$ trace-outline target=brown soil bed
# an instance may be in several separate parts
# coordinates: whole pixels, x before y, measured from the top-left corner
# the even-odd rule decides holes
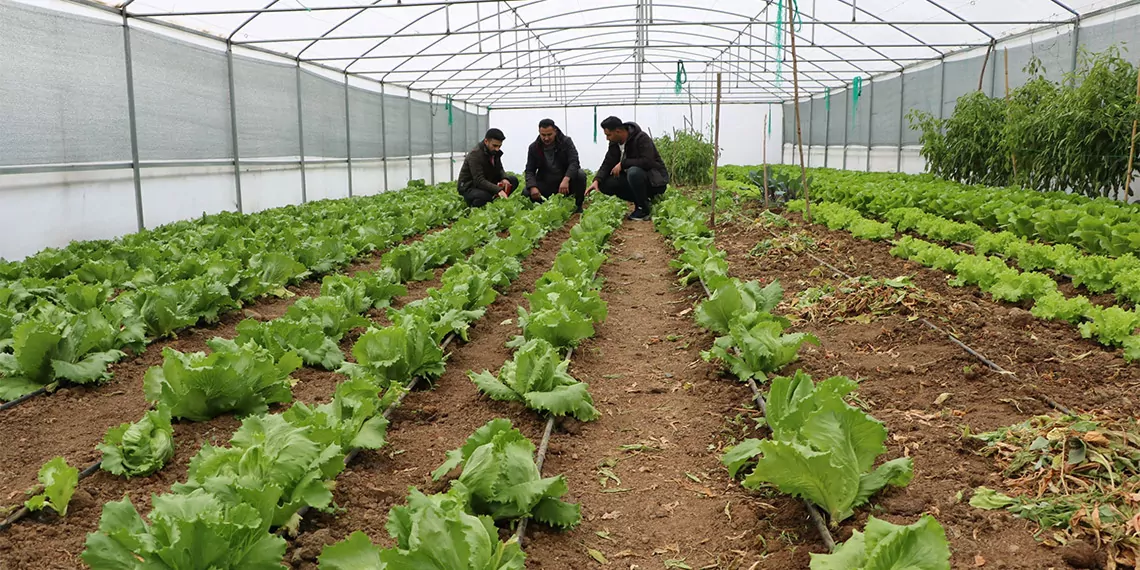
[[[1036,526],[1001,512],[988,512],[968,506],[971,491],[979,485],[1003,488],[1000,472],[991,461],[973,453],[974,446],[962,437],[965,428],[975,433],[1020,422],[1034,415],[1054,411],[1032,395],[1042,393],[1076,410],[1103,409],[1116,414],[1134,413],[1139,374],[1115,353],[1082,338],[1072,326],[1036,320],[1025,310],[995,303],[975,287],[957,288],[947,286],[947,275],[889,256],[890,244],[857,240],[845,232],[832,232],[821,226],[804,227],[800,216],[787,216],[801,226],[773,232],[805,232],[815,239],[819,247],[811,252],[850,275],[883,278],[911,275],[916,285],[941,300],[922,316],[957,334],[961,340],[1017,376],[1019,380],[990,370],[939,333],[901,315],[884,316],[866,324],[819,322],[796,327],[820,337],[821,347],[806,347],[799,365],[818,379],[837,373],[861,380],[859,399],[890,430],[887,459],[906,454],[915,460],[916,478],[906,489],[885,491],[873,505],[843,524],[836,538],[843,541],[872,514],[900,523],[911,523],[923,512],[933,513],[947,530],[954,554],[952,567],[972,567],[985,560],[985,568],[1069,568],[1058,552],[1037,543],[1032,536]],[[717,246],[728,251],[732,273],[742,278],[781,281],[790,296],[808,287],[843,280],[805,254],[772,251],[761,259],[748,254],[756,242],[772,237],[771,231],[741,223],[721,228]]]

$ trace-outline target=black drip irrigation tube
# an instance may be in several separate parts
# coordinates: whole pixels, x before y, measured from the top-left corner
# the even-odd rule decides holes
[[[25,517],[32,512],[25,506],[19,509],[0,523],[0,531],[5,530],[9,527]],[[78,478],[80,481],[94,474],[101,467],[101,460],[98,460],[88,466],[79,473]]]
[[[807,499],[800,500],[808,513],[809,517],[822,539],[829,552],[835,551],[836,543],[825,522],[822,515],[816,506]],[[762,415],[766,416],[767,412],[766,402],[753,378],[747,378],[747,384],[753,395],[753,399],[759,408]],[[712,294],[703,281],[700,281],[706,296],[711,298]]]
[[[36,397],[47,393],[47,387],[45,386],[35,391],[0,405],[0,411],[5,411]]]
[[[547,418],[542,439],[536,455],[536,466],[541,478],[542,469],[550,441],[555,420],[553,414]],[[523,544],[527,527],[529,521],[529,517],[524,517],[520,519],[515,536],[521,548]],[[572,346],[567,353],[565,360],[571,360],[574,350]]]
[[[1018,385],[1024,388],[1025,385],[1015,373],[1005,369],[963,342],[952,333],[941,328],[924,317],[919,320],[929,328],[947,337],[953,343],[961,348],[967,353],[974,357],[991,369],[1001,374],[1010,376],[1018,381]],[[1033,390],[1033,397],[1063,413],[1071,416],[1075,415],[1071,409],[1061,404],[1038,390]],[[851,276],[819,257],[809,252],[804,252],[810,257],[836,274],[851,280]]]

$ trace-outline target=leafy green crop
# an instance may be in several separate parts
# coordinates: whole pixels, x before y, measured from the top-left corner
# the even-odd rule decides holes
[[[78,483],[78,469],[69,466],[63,457],[56,457],[43,465],[38,474],[38,479],[44,490],[25,502],[25,506],[31,511],[39,511],[49,506],[61,516],[66,516],[69,504]]]
[[[202,488],[224,499],[241,501],[240,487],[274,487],[281,491],[277,506],[271,517],[271,526],[295,528],[299,521],[293,517],[302,506],[326,510],[332,503],[333,480],[344,468],[344,453],[338,445],[322,445],[312,439],[307,428],[294,426],[280,414],[247,417],[231,439],[231,447],[225,448],[205,445],[191,461],[186,483],[174,484],[173,493],[189,494]]]
[[[869,516],[864,532],[855,531],[849,540],[837,546],[832,554],[811,554],[810,570],[891,570],[904,568],[914,570],[951,570],[949,544],[942,526],[931,515],[924,515],[916,523],[906,526],[894,524]]]
[[[276,360],[268,351],[255,345],[240,346],[235,342],[218,338],[206,342],[212,352],[208,354],[202,352],[185,354],[166,347],[163,352],[164,360],[161,367],[152,367],[144,377],[144,389],[147,400],[169,410],[173,418],[184,418],[194,421],[205,421],[227,412],[243,415],[265,412],[269,404],[289,402],[292,398],[290,374],[301,366],[301,359],[295,353],[288,353]]]
[[[213,568],[240,568],[244,570],[282,570],[286,568],[282,563],[286,548],[285,539],[268,532],[281,490],[273,485],[256,488],[240,488],[241,501],[232,501],[200,489],[187,494],[154,495],[149,524],[140,516],[129,498],[105,504],[100,521],[99,531],[89,534],[81,559],[94,570],[117,570],[127,568],[153,568],[157,570],[193,570]]]
[[[747,440],[728,452],[723,460],[732,471],[739,471],[742,465],[753,457],[759,456],[757,466],[743,481],[744,486],[755,489],[769,483],[783,492],[809,500],[823,508],[835,524],[851,516],[854,508],[863,504],[876,492],[887,485],[904,486],[913,478],[913,462],[909,457],[888,461],[872,471],[876,458],[885,451],[886,430],[882,424],[861,410],[845,403],[842,398],[858,386],[846,377],[833,377],[816,385],[807,374],[797,370],[794,376],[773,378],[769,394],[767,418],[774,435],[772,440]]]
[[[733,278],[714,290],[709,298],[701,302],[696,309],[695,316],[697,323],[708,329],[721,334],[730,334],[732,325],[738,321],[745,326],[749,326],[757,322],[771,319],[770,311],[775,308],[782,298],[784,290],[777,280],[763,287],[756,281],[742,282],[738,279]]]
[[[588,390],[588,385],[573,378],[567,372],[569,361],[563,360],[553,345],[542,339],[534,339],[527,342],[515,352],[514,358],[503,365],[497,377],[486,371],[479,373],[469,372],[469,376],[479,389],[493,399],[507,401],[522,401],[531,409],[550,413],[557,416],[570,415],[582,421],[591,421],[599,417]]]
[[[174,454],[173,433],[170,411],[164,408],[145,412],[143,418],[134,423],[124,423],[108,431],[98,449],[102,453],[101,468],[114,475],[130,477],[147,476],[162,468]]]
[[[505,543],[499,541],[498,531],[490,517],[468,515],[465,508],[470,502],[469,491],[460,483],[445,494],[425,495],[413,488],[409,496],[407,505],[391,508],[387,530],[397,542],[397,547],[379,550],[364,533],[357,531],[345,541],[326,547],[319,558],[319,567],[323,570],[524,570],[525,555],[514,538]]]
[[[463,446],[447,453],[447,461],[432,473],[433,480],[438,481],[456,467],[464,467],[457,481],[468,489],[471,509],[476,514],[490,516],[497,521],[531,517],[538,521],[560,529],[574,528],[581,520],[580,507],[560,500],[568,491],[567,482],[563,476],[542,478],[534,459],[535,446],[506,419],[497,419],[489,422],[474,432]]]
[[[445,370],[443,352],[426,324],[418,319],[407,317],[383,329],[370,329],[359,338],[353,348],[356,363],[345,363],[339,371],[353,378],[366,377],[379,387],[386,387],[391,384],[408,384],[416,376],[431,380],[439,377]]]
[[[819,345],[819,341],[815,336],[808,333],[784,334],[785,324],[775,320],[759,321],[750,327],[738,322],[731,325],[730,335],[717,338],[710,351],[702,351],[701,355],[707,361],[715,358],[725,363],[736,377],[743,382],[751,378],[763,380],[767,374],[777,372],[786,365],[796,360],[799,349],[805,342]]]

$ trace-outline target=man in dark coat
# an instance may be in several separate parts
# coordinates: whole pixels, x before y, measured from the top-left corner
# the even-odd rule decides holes
[[[517,177],[505,175],[501,160],[503,153],[501,149],[505,137],[502,131],[496,128],[491,128],[486,133],[484,140],[477,144],[467,155],[461,168],[457,182],[458,190],[470,207],[480,207],[498,198],[506,198],[518,185]]]
[[[669,175],[652,138],[635,123],[627,123],[611,115],[600,124],[610,144],[606,156],[587,192],[598,190],[605,194],[617,196],[634,204],[634,209],[627,219],[641,221],[650,219],[650,199],[664,192],[669,181]]]
[[[557,192],[562,195],[573,194],[577,207],[577,211],[581,211],[586,189],[586,177],[580,166],[578,152],[571,138],[563,134],[552,119],[547,118],[539,122],[539,136],[529,147],[525,174],[527,193],[533,201],[541,201]]]

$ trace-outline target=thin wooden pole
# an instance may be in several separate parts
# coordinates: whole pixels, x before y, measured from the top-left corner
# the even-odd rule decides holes
[[[1010,96],[1009,73],[1009,65],[1008,48],[1003,48],[1004,66],[1005,101],[1007,105],[1006,111],[1008,116],[1009,109],[1008,107]],[[1015,150],[1011,149],[1011,159],[1014,178],[1016,179],[1018,170],[1017,166]]]
[[[982,91],[983,83],[991,52],[992,52],[996,44],[996,40],[993,40],[987,48],[987,52],[983,61],[983,66],[979,78],[978,91]]]
[[[1126,173],[1123,199],[1127,200],[1130,194],[1130,187],[1133,179],[1132,175],[1136,150],[1136,145],[1138,121],[1134,119],[1132,127],[1130,150],[1128,160],[1128,167]],[[1136,97],[1137,106],[1140,106],[1140,67],[1138,67],[1137,86],[1137,99]]]
[[[718,71],[717,76],[717,89],[715,119],[714,150],[714,164],[711,202],[712,206],[710,214],[710,227],[715,227],[715,219],[717,188],[719,161],[719,136],[720,128],[722,73]]]
[[[770,208],[769,195],[768,162],[767,159],[767,144],[769,133],[767,129],[770,119],[770,110],[765,119],[765,125],[763,129],[763,180],[764,202],[764,206],[766,210]]]
[[[801,169],[801,183],[804,191],[805,207],[805,219],[811,224],[810,196],[808,188],[802,138],[802,132],[799,99],[798,74],[798,63],[796,53],[795,28],[794,21],[794,2],[788,2],[788,17],[790,44],[793,70],[793,79],[795,107],[795,122]]]

